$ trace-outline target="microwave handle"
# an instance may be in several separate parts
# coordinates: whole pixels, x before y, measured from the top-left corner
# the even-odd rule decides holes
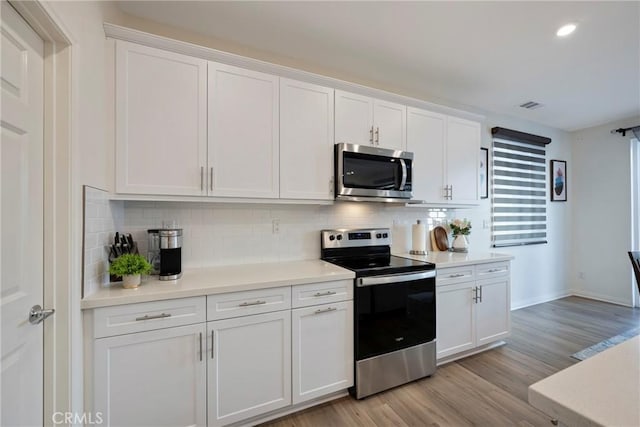
[[[400,163],[402,167],[402,175],[401,182],[399,188],[400,191],[403,191],[406,184],[407,178],[407,168],[406,163],[404,159],[399,159]]]

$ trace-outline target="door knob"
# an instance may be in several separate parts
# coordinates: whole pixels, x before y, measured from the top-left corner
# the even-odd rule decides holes
[[[34,305],[31,309],[29,313],[29,323],[36,325],[44,321],[48,317],[54,314],[55,309],[51,309],[45,310],[39,305]]]

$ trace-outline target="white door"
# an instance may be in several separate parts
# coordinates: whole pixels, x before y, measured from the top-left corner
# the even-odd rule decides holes
[[[337,90],[335,92],[335,143],[348,143],[366,145],[373,145],[373,99],[368,97]]]
[[[265,413],[291,404],[291,310],[285,310],[276,312],[208,322],[208,336],[210,340],[208,349],[208,426],[225,425]]]
[[[280,78],[280,198],[333,200],[333,163],[334,89],[288,79]]]
[[[435,203],[444,201],[444,151],[446,122],[447,116],[420,109],[409,107],[407,113],[407,150],[414,153],[412,190],[414,199]]]
[[[379,100],[374,100],[374,144],[383,148],[398,150],[402,151],[406,150],[406,118],[407,108],[405,105]]]
[[[353,301],[347,301],[332,304],[328,304],[297,309],[292,310],[292,355],[293,405],[302,402],[333,392],[343,390],[353,385],[354,378],[353,349]]]
[[[116,45],[116,191],[122,193],[184,195],[206,195],[205,183],[207,144],[207,61],[201,59],[117,40]]]
[[[476,312],[476,328],[477,346],[483,345],[503,338],[509,335],[510,331],[510,296],[509,292],[510,288],[509,277],[502,277],[504,278],[489,279],[477,282],[479,299],[475,306]]]
[[[447,126],[447,149],[446,158],[447,182],[451,187],[450,191],[451,201],[455,203],[477,204],[479,197],[479,179],[480,131],[480,123],[452,117],[448,117]]]
[[[100,413],[105,426],[206,426],[206,329],[203,323],[97,339],[94,348],[94,413]]]
[[[232,66],[209,62],[208,67],[208,163],[209,171],[208,194],[213,196],[236,197],[279,198],[279,104],[278,100],[279,84],[277,76],[248,70]]]
[[[33,325],[27,320],[31,306],[43,304],[43,48],[43,42],[6,1],[1,2],[1,83],[0,152],[1,170],[0,233],[1,237],[0,260],[1,359],[0,426],[22,426],[43,425],[43,324]]]
[[[440,359],[449,355],[470,349],[475,346],[475,333],[473,293],[475,281],[436,287],[437,317],[436,321],[437,329],[437,358]]]

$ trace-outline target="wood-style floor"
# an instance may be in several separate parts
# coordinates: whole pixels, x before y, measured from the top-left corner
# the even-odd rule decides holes
[[[431,378],[424,379],[378,394],[360,401],[347,397],[275,420],[263,425],[272,427],[381,426],[551,426],[550,419],[527,403],[527,390],[528,386],[577,362],[569,356],[584,348],[640,325],[640,309],[634,309],[576,297],[570,297],[518,310],[512,312],[512,334],[504,346],[441,366]]]

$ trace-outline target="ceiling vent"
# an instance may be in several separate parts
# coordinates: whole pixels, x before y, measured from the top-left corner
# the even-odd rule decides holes
[[[539,108],[543,106],[543,105],[537,102],[533,101],[529,101],[519,105],[519,106],[523,108],[531,110]]]

